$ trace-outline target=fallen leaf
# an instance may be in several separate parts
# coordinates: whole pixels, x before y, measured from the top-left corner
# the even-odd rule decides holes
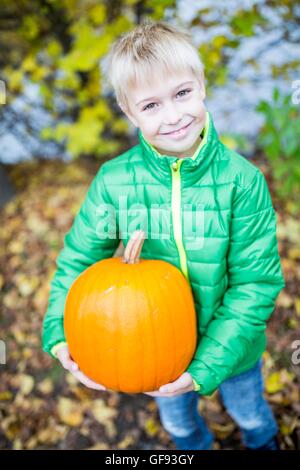
[[[145,422],[144,428],[148,436],[149,435],[151,437],[155,436],[159,431],[160,429],[160,427],[156,420],[155,420],[152,418],[148,418]]]
[[[52,392],[54,388],[53,383],[50,378],[46,378],[37,385],[37,389],[42,393],[44,394],[48,394]]]
[[[104,400],[100,399],[97,399],[92,402],[91,408],[91,412],[95,419],[105,427],[107,432],[110,437],[114,437],[116,435],[117,431],[113,421],[117,414],[116,410],[112,408],[107,406]]]
[[[75,401],[65,397],[60,397],[58,401],[57,409],[60,420],[64,423],[70,426],[78,426],[82,423],[83,419],[83,415],[79,403]]]

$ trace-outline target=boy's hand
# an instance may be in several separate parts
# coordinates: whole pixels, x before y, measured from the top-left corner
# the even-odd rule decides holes
[[[191,376],[188,372],[184,372],[176,381],[166,384],[160,387],[159,390],[151,392],[145,392],[145,394],[156,397],[170,397],[182,394],[194,390],[194,384]]]
[[[97,390],[107,390],[103,385],[98,384],[85,375],[79,368],[76,362],[73,361],[70,355],[68,346],[63,344],[58,350],[56,354],[58,359],[61,363],[63,367],[67,370],[74,376],[83,384],[89,388]]]

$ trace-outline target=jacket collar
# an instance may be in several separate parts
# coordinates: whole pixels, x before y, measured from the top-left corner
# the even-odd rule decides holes
[[[210,112],[206,111],[206,120],[204,128],[201,134],[202,135],[202,139],[197,149],[192,157],[184,157],[181,166],[181,174],[188,184],[192,184],[200,178],[209,167],[219,150],[220,141],[213,122]],[[164,181],[168,180],[172,177],[171,168],[172,163],[178,160],[178,158],[171,155],[160,154],[145,138],[139,128],[138,134],[143,156],[147,164],[149,169],[155,178]]]

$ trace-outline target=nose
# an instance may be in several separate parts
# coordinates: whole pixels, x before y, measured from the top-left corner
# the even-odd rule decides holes
[[[171,103],[165,106],[163,122],[168,126],[175,126],[182,121],[182,113],[175,104]]]

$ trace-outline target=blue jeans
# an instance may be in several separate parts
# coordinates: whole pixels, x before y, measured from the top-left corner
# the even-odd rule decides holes
[[[261,358],[254,367],[243,373],[228,379],[220,385],[219,390],[221,398],[228,413],[240,428],[243,442],[246,447],[255,449],[267,443],[279,430],[271,408],[263,396],[264,386],[261,368],[262,364]],[[198,401],[200,397],[198,392],[193,391],[172,397],[154,397],[158,406],[161,423],[176,445],[177,450],[200,450],[211,449],[214,438],[205,421],[198,411]]]

